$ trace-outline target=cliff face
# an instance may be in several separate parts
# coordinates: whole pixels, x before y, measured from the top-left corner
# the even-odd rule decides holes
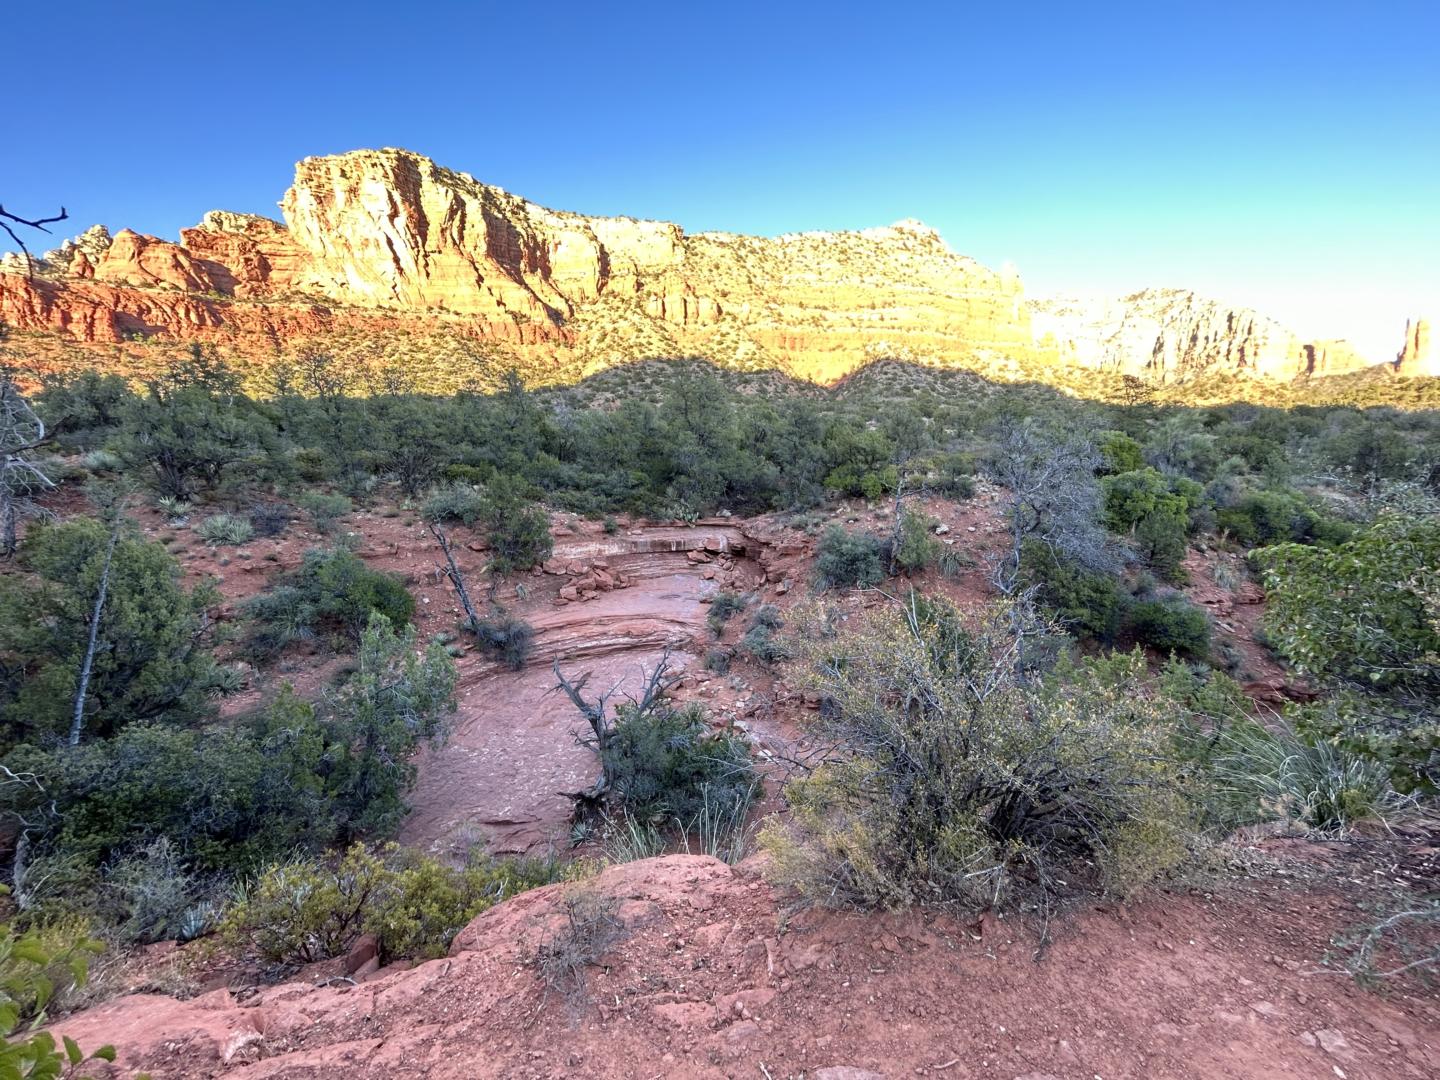
[[[285,222],[216,211],[173,243],[123,230],[93,253],[54,252],[36,274],[0,274],[0,317],[21,329],[56,331],[81,343],[108,343],[139,336],[226,341],[240,351],[281,348],[292,338],[381,321],[506,343],[527,359],[582,374],[625,359],[695,354],[746,367],[777,366],[820,381],[840,377],[874,355],[911,353],[963,362],[984,354],[1028,353],[1032,339],[1019,281],[951,252],[934,231],[913,223],[855,233],[817,233],[765,239],[719,234],[687,235],[677,224],[554,212],[406,151],[382,150],[303,160],[281,204]]]
[[[1031,301],[1032,323],[1039,346],[1057,362],[1112,371],[1158,382],[1170,382],[1215,372],[1248,375],[1282,380],[1354,372],[1369,365],[1344,341],[1303,341],[1285,327],[1253,310],[1229,306],[1185,290],[1151,289],[1118,299],[1059,299]]]
[[[675,224],[553,211],[402,150],[366,151],[302,160],[281,205],[285,222],[214,210],[175,243],[122,230],[113,237],[97,226],[28,269],[16,259],[0,259],[0,317],[20,330],[49,331],[59,340],[98,346],[132,339],[221,342],[236,354],[263,357],[341,330],[364,337],[390,331],[413,338],[494,344],[533,374],[561,378],[584,375],[627,360],[692,355],[747,369],[776,367],[813,380],[832,381],[877,356],[912,359],[997,373],[1030,371],[1045,361],[1172,381],[1215,372],[1282,379],[1348,372],[1365,365],[1344,343],[1305,342],[1265,317],[1179,291],[1151,290],[1117,301],[1026,301],[1019,279],[952,252],[935,231],[914,221],[857,232],[821,232],[762,238],[717,233],[687,234]]]
[[[1440,376],[1440,356],[1432,347],[1430,322],[1422,317],[1407,321],[1404,344],[1395,361],[1395,372],[1403,377],[1431,377]]]

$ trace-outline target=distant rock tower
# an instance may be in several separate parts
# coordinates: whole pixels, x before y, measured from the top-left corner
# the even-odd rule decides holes
[[[1432,348],[1430,323],[1425,318],[1417,318],[1407,321],[1404,344],[1396,359],[1395,368],[1398,375],[1406,377],[1440,376],[1440,358]]]

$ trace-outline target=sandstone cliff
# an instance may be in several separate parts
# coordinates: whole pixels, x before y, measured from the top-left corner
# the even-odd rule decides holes
[[[424,350],[430,369],[478,349],[542,382],[576,378],[628,360],[692,355],[746,370],[774,368],[817,381],[835,380],[876,357],[894,357],[1003,375],[1032,375],[1047,362],[1172,382],[1215,373],[1281,379],[1350,372],[1365,365],[1344,343],[1306,342],[1261,315],[1175,290],[1150,290],[1116,301],[1026,301],[1019,278],[952,252],[935,231],[913,220],[857,232],[818,232],[763,238],[717,233],[688,234],[677,224],[553,211],[403,150],[386,149],[304,159],[281,203],[284,221],[214,210],[175,243],[123,229],[113,236],[98,226],[27,268],[19,259],[0,259],[0,318],[16,328],[89,347],[136,341],[214,341],[241,357],[264,358],[320,340],[332,350],[343,332],[371,353]],[[1406,372],[1426,369],[1423,361],[1398,364]]]
[[[1056,362],[1111,371],[1166,383],[1209,373],[1231,373],[1283,380],[1354,372],[1369,365],[1344,341],[1303,341],[1282,325],[1252,310],[1229,306],[1185,290],[1151,289],[1121,298],[1031,300],[1032,323],[1038,344]]]
[[[1432,344],[1430,322],[1423,317],[1407,321],[1404,343],[1395,361],[1395,372],[1404,377],[1431,377],[1440,376],[1440,354],[1435,351]]]

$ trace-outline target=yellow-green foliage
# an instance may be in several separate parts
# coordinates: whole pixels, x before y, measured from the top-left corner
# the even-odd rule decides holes
[[[443,956],[457,932],[483,911],[513,894],[562,879],[567,873],[558,863],[541,860],[496,860],[481,856],[462,869],[452,868],[434,859],[404,852],[395,844],[372,850],[357,842],[337,860],[296,860],[271,866],[254,881],[228,913],[222,927],[230,941],[248,943],[269,960],[285,963],[308,963],[342,954],[363,933],[374,933],[383,959]]]
[[[89,1061],[113,1062],[117,1056],[113,1047],[105,1045],[88,1054],[67,1036],[59,1044],[51,1033],[32,1030],[44,1020],[46,1008],[56,994],[86,981],[89,956],[102,950],[101,942],[90,939],[84,927],[75,923],[53,924],[19,933],[9,923],[0,923],[0,1077],[35,1078],[79,1077],[77,1070]]]
[[[787,789],[791,820],[771,825],[762,836],[778,880],[819,901],[891,907],[915,903],[995,904],[1008,898],[1044,900],[1073,891],[1130,894],[1181,864],[1188,851],[1193,819],[1181,769],[1168,752],[1167,707],[1142,692],[1143,660],[1138,655],[1099,662],[1065,663],[1043,676],[1035,668],[1039,629],[1024,610],[1004,608],[969,626],[947,605],[915,599],[907,607],[874,613],[853,629],[828,634],[825,619],[813,613],[794,638],[802,654],[790,676],[796,684],[826,699],[818,735],[837,744],[841,753]]]

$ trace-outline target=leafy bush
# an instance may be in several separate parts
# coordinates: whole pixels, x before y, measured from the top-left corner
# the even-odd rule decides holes
[[[346,495],[320,492],[306,492],[296,498],[295,503],[303,511],[309,515],[313,526],[318,533],[327,535],[334,531],[335,526],[339,519],[349,514],[352,508],[352,501]]]
[[[326,791],[350,835],[384,835],[397,827],[409,808],[403,800],[417,778],[413,756],[423,743],[438,744],[448,735],[448,717],[455,712],[456,667],[442,644],[433,643],[417,656],[413,626],[398,634],[385,616],[373,612],[360,641],[355,672],[331,702],[330,738],[347,751],[335,761],[326,778]]]
[[[1218,510],[1216,517],[1218,526],[1246,547],[1290,542],[1335,544],[1348,539],[1353,530],[1343,523],[1321,515],[1296,493],[1283,491],[1254,491],[1241,496],[1235,504]]]
[[[403,852],[393,844],[375,851],[355,843],[341,856],[329,859],[298,859],[269,866],[250,884],[224,918],[224,931],[231,940],[251,945],[266,959],[285,964],[304,964],[344,954],[362,933],[375,934],[383,961],[401,958],[423,959],[444,955],[455,935],[483,911],[518,892],[562,880],[559,864],[550,861],[473,859],[464,869],[453,869],[430,857]]]
[[[1024,608],[1002,608],[972,629],[946,604],[916,601],[903,613],[882,610],[837,638],[818,626],[797,636],[805,651],[794,678],[829,702],[815,723],[838,752],[785,790],[793,811],[788,821],[773,820],[761,834],[777,879],[822,902],[886,907],[946,901],[986,907],[1028,897],[1046,906],[1063,893],[1130,893],[1175,867],[1186,857],[1193,818],[1177,763],[1168,752],[1169,709],[1143,693],[1144,663],[1080,664],[1038,680],[1017,663],[1015,625],[1035,628]]]
[[[82,984],[87,976],[88,956],[101,951],[102,944],[82,936],[65,935],[60,941],[38,928],[19,933],[8,923],[0,924],[0,1075],[40,1079],[77,1076],[74,1071],[89,1061],[115,1062],[115,1048],[106,1044],[88,1055],[68,1036],[58,1046],[54,1035],[44,1031],[18,1034],[24,1021],[40,1022],[58,987]]]
[[[533,647],[534,629],[531,624],[511,614],[502,611],[478,622],[474,627],[474,631],[481,645],[502,660],[512,672],[523,669]]]
[[[776,638],[776,632],[782,628],[783,622],[779,609],[774,605],[764,605],[757,611],[740,643],[740,647],[754,656],[763,663],[772,664],[789,658],[789,649]]]
[[[437,490],[424,502],[420,514],[426,521],[439,522],[458,522],[471,527],[485,513],[486,501],[481,492],[472,487],[455,484]]]
[[[1440,522],[1387,516],[1358,537],[1329,551],[1290,543],[1257,552],[1268,596],[1265,629],[1276,646],[1301,672],[1343,679],[1370,688],[1440,688]]]
[[[817,549],[817,572],[822,586],[830,588],[857,586],[873,586],[884,580],[883,545],[878,538],[865,534],[848,532],[837,525],[830,525],[823,535]]]
[[[898,540],[894,548],[892,559],[894,566],[901,572],[908,574],[919,573],[936,561],[943,546],[934,534],[934,529],[937,523],[934,519],[908,506],[902,510]]]
[[[253,537],[253,527],[248,519],[228,514],[220,514],[211,516],[193,526],[193,532],[211,546],[229,545],[238,546],[247,542]]]
[[[1096,440],[1103,464],[1103,472],[1111,475],[1132,472],[1144,468],[1144,463],[1141,444],[1123,432],[1115,431],[1101,432]]]
[[[1052,612],[1064,628],[1077,635],[1108,644],[1114,640],[1119,631],[1130,600],[1115,577],[1109,574],[1090,572],[1057,558],[1044,543],[1032,541],[1023,546],[1022,575],[1026,583],[1038,586],[1037,601]]]
[[[723,631],[724,625],[735,615],[743,611],[750,601],[749,596],[722,589],[712,597],[707,622],[712,633],[718,638]]]
[[[553,549],[548,516],[543,507],[526,500],[523,482],[504,476],[497,476],[487,489],[484,521],[487,532],[487,541],[492,552],[491,565],[499,574],[528,569],[549,557]]]
[[[241,610],[253,622],[247,637],[247,648],[258,660],[274,655],[294,641],[309,639],[320,629],[330,629],[357,642],[373,614],[384,616],[392,625],[407,626],[414,612],[414,599],[396,576],[368,568],[356,554],[343,548],[329,551],[314,549],[306,552],[300,567],[272,590],[251,599]]]
[[[698,706],[675,710],[662,707],[640,711],[622,705],[614,729],[601,752],[605,773],[610,779],[612,797],[630,818],[667,825],[677,822],[684,826],[696,820],[710,802],[727,803],[759,782],[745,740],[733,734],[710,731]]]
[[[1208,655],[1211,629],[1209,617],[1203,610],[1177,594],[1165,597],[1135,601],[1126,612],[1126,628],[1135,641],[1161,652],[1202,659]]]

